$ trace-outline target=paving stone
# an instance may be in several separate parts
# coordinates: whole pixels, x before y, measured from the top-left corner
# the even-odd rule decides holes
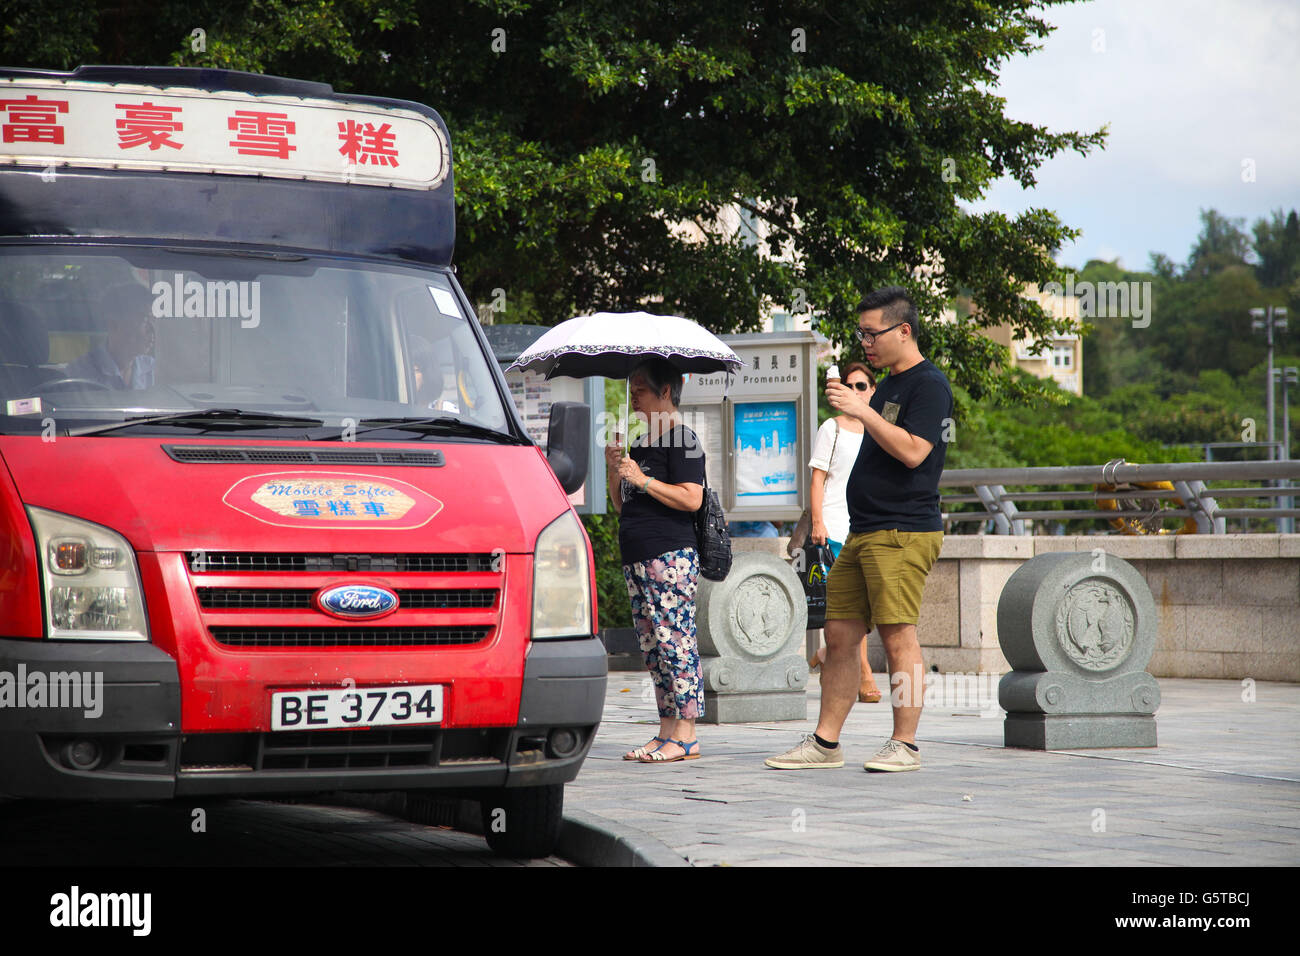
[[[954,715],[954,709],[927,708],[918,735],[924,765],[917,774],[866,774],[860,765],[891,732],[888,708],[854,707],[841,736],[847,766],[840,770],[784,772],[764,768],[763,758],[787,749],[814,726],[819,688],[815,675],[808,690],[808,721],[700,727],[704,759],[662,768],[637,767],[619,759],[624,751],[644,743],[655,718],[645,702],[617,694],[617,686],[638,686],[614,674],[599,737],[582,775],[566,789],[566,804],[636,827],[672,846],[697,865],[985,866],[990,865],[1298,865],[1300,855],[1300,685],[1257,681],[1249,687],[1236,680],[1162,679],[1158,748],[1036,753],[1001,748],[1001,721]],[[1106,832],[1092,833],[1095,809],[1105,810]],[[791,830],[794,809],[804,810],[804,832]]]

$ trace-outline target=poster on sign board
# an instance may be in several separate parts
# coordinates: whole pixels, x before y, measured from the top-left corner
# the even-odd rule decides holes
[[[723,420],[720,406],[700,406],[693,408],[689,408],[682,412],[683,423],[694,431],[698,439],[698,448],[705,456],[706,475],[710,487],[721,494],[724,487],[726,461],[723,455]]]
[[[798,504],[798,435],[797,402],[744,402],[734,405],[735,481],[737,508],[774,506]]]
[[[564,377],[547,380],[543,374],[532,371],[513,370],[505,374],[511,396],[530,437],[543,449],[547,447],[550,411],[553,403],[557,401],[584,402],[583,386],[581,380]],[[586,483],[567,498],[576,506],[585,503]]]

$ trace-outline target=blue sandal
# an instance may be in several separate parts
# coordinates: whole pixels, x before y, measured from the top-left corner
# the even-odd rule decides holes
[[[670,738],[654,750],[639,758],[639,762],[651,763],[674,762],[698,759],[700,756],[698,739],[689,743],[679,740],[675,740]],[[671,757],[665,756],[660,752],[665,744],[670,742],[676,744],[684,750],[683,754]],[[691,747],[695,747],[696,753],[691,753]]]
[[[627,761],[639,761],[653,751],[648,749],[649,745],[646,745],[624,754],[623,759]],[[667,742],[667,738],[656,736],[651,739],[658,742],[660,747]],[[657,751],[659,747],[652,748]]]

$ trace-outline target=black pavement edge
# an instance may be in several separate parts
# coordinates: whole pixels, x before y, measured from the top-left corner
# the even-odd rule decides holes
[[[572,810],[565,813],[557,854],[568,861],[584,867],[690,867],[689,862],[663,843],[641,830],[614,822],[584,810]]]
[[[556,855],[569,862],[584,867],[689,867],[689,862],[663,843],[641,830],[611,821],[591,812],[576,809],[565,811]],[[478,801],[453,798],[420,798],[401,792],[323,794],[307,802],[346,806],[373,810],[415,823],[438,826],[450,826],[462,832],[482,835]]]

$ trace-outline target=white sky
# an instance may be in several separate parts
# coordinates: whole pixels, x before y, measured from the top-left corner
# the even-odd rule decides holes
[[[1200,229],[1199,210],[1212,207],[1228,217],[1244,217],[1246,229],[1276,208],[1300,208],[1300,0],[1093,0],[1048,9],[1044,18],[1057,27],[1039,51],[1004,64],[997,93],[1006,98],[1006,116],[1058,131],[1090,132],[1108,123],[1111,131],[1105,148],[1084,157],[1068,152],[1039,167],[1036,188],[1026,191],[1011,179],[998,180],[973,210],[998,210],[1011,216],[1033,206],[1054,210],[1065,224],[1083,230],[1079,240],[1062,248],[1057,260],[1080,269],[1089,258],[1118,259],[1129,269],[1146,269],[1150,252],[1162,252],[1183,264]],[[1243,160],[1254,160],[1255,182],[1243,182]]]

